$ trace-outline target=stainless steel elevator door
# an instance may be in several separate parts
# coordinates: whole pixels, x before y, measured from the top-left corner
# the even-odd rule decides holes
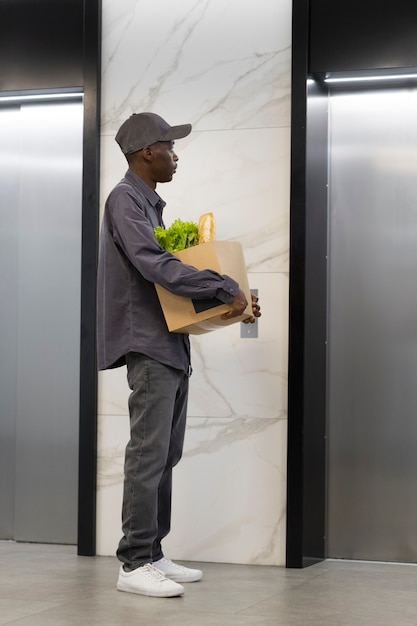
[[[1,277],[0,343],[1,347],[0,374],[0,539],[55,543],[76,543],[77,520],[80,312],[82,153],[83,104],[79,101],[13,105],[0,108],[0,196],[1,226],[0,243]]]
[[[417,561],[417,89],[387,90],[331,95],[329,106],[329,273],[328,472],[328,510],[327,553],[329,557],[410,562]]]

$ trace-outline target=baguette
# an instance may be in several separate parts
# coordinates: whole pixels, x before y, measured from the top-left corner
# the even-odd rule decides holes
[[[198,222],[198,226],[199,244],[207,243],[215,239],[215,221],[214,216],[212,212],[208,212],[201,215]]]

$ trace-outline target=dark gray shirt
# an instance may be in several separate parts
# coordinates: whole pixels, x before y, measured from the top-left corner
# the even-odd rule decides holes
[[[97,330],[98,352],[98,368],[102,370],[120,366],[125,363],[125,355],[130,352],[140,352],[160,362],[185,371],[190,369],[190,348],[188,334],[169,333],[153,283],[157,283],[175,294],[195,299],[216,298],[226,303],[233,301],[238,291],[238,284],[229,277],[220,275],[212,270],[199,270],[183,263],[173,255],[160,247],[153,232],[154,226],[163,225],[162,213],[166,202],[130,169],[111,192],[106,203],[100,235],[98,276],[98,319]]]

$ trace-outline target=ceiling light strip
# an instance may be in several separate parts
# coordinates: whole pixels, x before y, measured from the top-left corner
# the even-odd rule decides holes
[[[397,74],[389,75],[367,76],[345,77],[329,77],[324,79],[324,82],[329,84],[340,83],[365,82],[375,81],[400,80],[417,79],[417,73],[411,74]]]
[[[15,102],[32,102],[50,100],[67,100],[81,98],[83,97],[83,92],[62,92],[60,93],[50,93],[24,94],[4,95],[0,95],[0,103]]]

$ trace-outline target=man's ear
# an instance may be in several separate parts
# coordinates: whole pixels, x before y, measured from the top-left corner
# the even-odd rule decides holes
[[[153,157],[153,153],[152,146],[145,146],[142,150],[142,155],[144,159],[148,161],[152,161]]]

